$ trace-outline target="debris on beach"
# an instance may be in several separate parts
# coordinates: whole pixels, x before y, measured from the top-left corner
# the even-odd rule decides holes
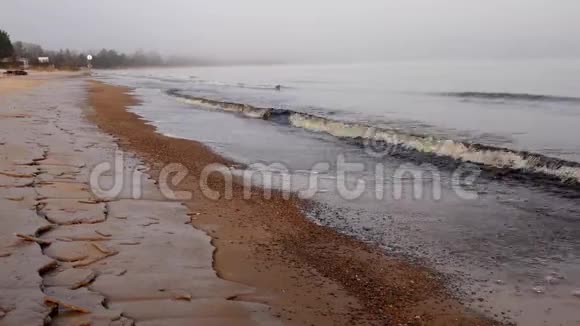
[[[148,227],[148,226],[160,224],[159,222],[146,222],[148,223],[138,224],[143,227]]]
[[[103,232],[99,230],[95,230],[95,234],[96,232],[97,234],[102,236],[108,238],[112,236],[112,234]]]
[[[37,244],[42,245],[48,245],[52,243],[52,242],[48,240],[44,240],[39,238],[23,234],[17,233],[15,236],[22,239],[27,241],[39,243]]]
[[[95,248],[100,252],[104,254],[109,254],[112,252],[100,244],[95,242],[91,242],[91,245]]]
[[[122,276],[126,274],[127,272],[127,270],[126,269],[118,268],[110,268],[112,269],[108,269],[101,272],[101,274],[105,275]]]
[[[20,197],[5,197],[5,199],[12,201],[23,201],[25,198],[22,196],[18,196]]]
[[[118,251],[110,251],[109,253],[103,254],[103,256],[92,258],[87,260],[83,260],[75,262],[72,266],[75,268],[84,267],[92,264],[102,260],[104,259],[118,254]]]
[[[0,175],[3,175],[8,177],[19,178],[33,178],[36,176],[33,174],[26,174],[3,171],[0,171]]]
[[[22,70],[8,70],[3,73],[6,75],[24,76],[28,75],[28,73],[26,71]]]
[[[66,287],[72,290],[75,290],[88,285],[95,279],[97,274],[93,271],[89,269],[77,269],[71,268],[60,272],[45,276],[43,284],[49,287]]]
[[[138,245],[141,243],[138,241],[122,241],[124,242],[119,242],[119,245]]]
[[[46,305],[61,306],[73,311],[83,313],[89,313],[92,312],[88,309],[78,306],[72,304],[66,303],[56,298],[52,297],[45,297],[44,301]]]
[[[186,293],[176,293],[174,296],[174,300],[190,301],[192,300],[192,296],[190,294]]]
[[[532,291],[537,294],[544,294],[546,290],[545,287],[541,286],[537,286],[532,288]]]

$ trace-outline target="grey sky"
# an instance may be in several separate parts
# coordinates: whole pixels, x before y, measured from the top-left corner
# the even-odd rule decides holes
[[[13,39],[37,43],[49,48],[99,49],[103,47],[132,51],[138,48],[156,50],[164,54],[175,54],[224,59],[248,60],[307,61],[346,61],[433,58],[479,58],[580,57],[580,0],[362,0],[356,1],[334,0],[162,0],[2,0],[0,7],[0,28],[8,31]]]

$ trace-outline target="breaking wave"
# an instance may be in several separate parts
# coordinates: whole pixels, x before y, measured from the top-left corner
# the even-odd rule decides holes
[[[469,99],[495,100],[510,101],[546,102],[576,102],[580,103],[580,98],[576,97],[557,96],[520,93],[482,92],[446,92],[442,93],[435,93],[436,95]]]
[[[285,124],[315,132],[325,133],[340,138],[344,138],[381,143],[399,149],[435,155],[461,161],[474,163],[493,168],[508,169],[525,173],[538,174],[555,178],[565,184],[580,184],[580,163],[568,161],[539,154],[480,144],[438,138],[433,136],[408,133],[395,129],[379,128],[364,124],[334,120],[329,118],[296,111],[272,108],[261,108],[246,104],[222,101],[183,94],[174,89],[166,92],[170,95],[178,98],[184,102],[209,109],[237,113],[247,117],[266,120],[276,123]]]

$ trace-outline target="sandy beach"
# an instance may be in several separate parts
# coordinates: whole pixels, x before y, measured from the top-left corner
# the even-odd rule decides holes
[[[450,293],[437,273],[398,258],[387,257],[378,249],[310,222],[300,209],[306,202],[274,192],[271,199],[264,199],[263,189],[253,188],[251,199],[243,199],[241,186],[234,182],[232,198],[213,200],[203,195],[198,183],[205,166],[215,162],[230,166],[236,164],[214,153],[201,143],[164,136],[127,108],[138,103],[128,89],[96,82],[78,74],[36,75],[23,78],[4,78],[0,80],[0,202],[2,206],[0,224],[0,325],[132,325],[375,325],[486,325],[495,323],[469,311]],[[164,166],[178,163],[187,176],[171,190],[192,192],[192,198],[169,200],[160,189],[159,182]],[[112,196],[94,192],[95,172],[108,162],[109,169],[121,155],[124,163],[119,170],[105,170],[96,176],[96,182],[107,190],[122,181],[118,192]],[[210,187],[219,192],[224,190],[224,179],[216,175],[210,177]]]

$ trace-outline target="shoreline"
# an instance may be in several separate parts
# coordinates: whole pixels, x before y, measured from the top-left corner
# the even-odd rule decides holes
[[[274,191],[271,199],[265,200],[260,197],[261,189],[254,188],[250,200],[243,200],[241,187],[234,183],[232,200],[221,199],[213,201],[201,195],[197,182],[202,169],[208,164],[219,163],[230,166],[234,163],[221,157],[199,142],[168,137],[157,133],[154,127],[137,115],[128,111],[127,107],[138,104],[138,100],[129,94],[130,89],[91,81],[89,87],[89,104],[95,111],[90,118],[104,131],[116,137],[121,148],[138,154],[152,169],[148,172],[156,179],[165,163],[181,163],[190,173],[176,188],[184,190],[193,190],[193,199],[184,203],[192,211],[192,225],[210,235],[216,249],[214,253],[214,268],[221,278],[257,288],[256,294],[244,295],[243,300],[268,303],[273,309],[273,313],[289,324],[344,325],[356,324],[467,325],[488,325],[496,323],[469,310],[450,294],[436,273],[424,267],[414,265],[399,258],[389,257],[376,248],[309,221],[299,208],[304,204],[295,198],[284,200],[281,193]],[[222,178],[212,177],[209,181],[213,190],[223,189],[224,185]]]

